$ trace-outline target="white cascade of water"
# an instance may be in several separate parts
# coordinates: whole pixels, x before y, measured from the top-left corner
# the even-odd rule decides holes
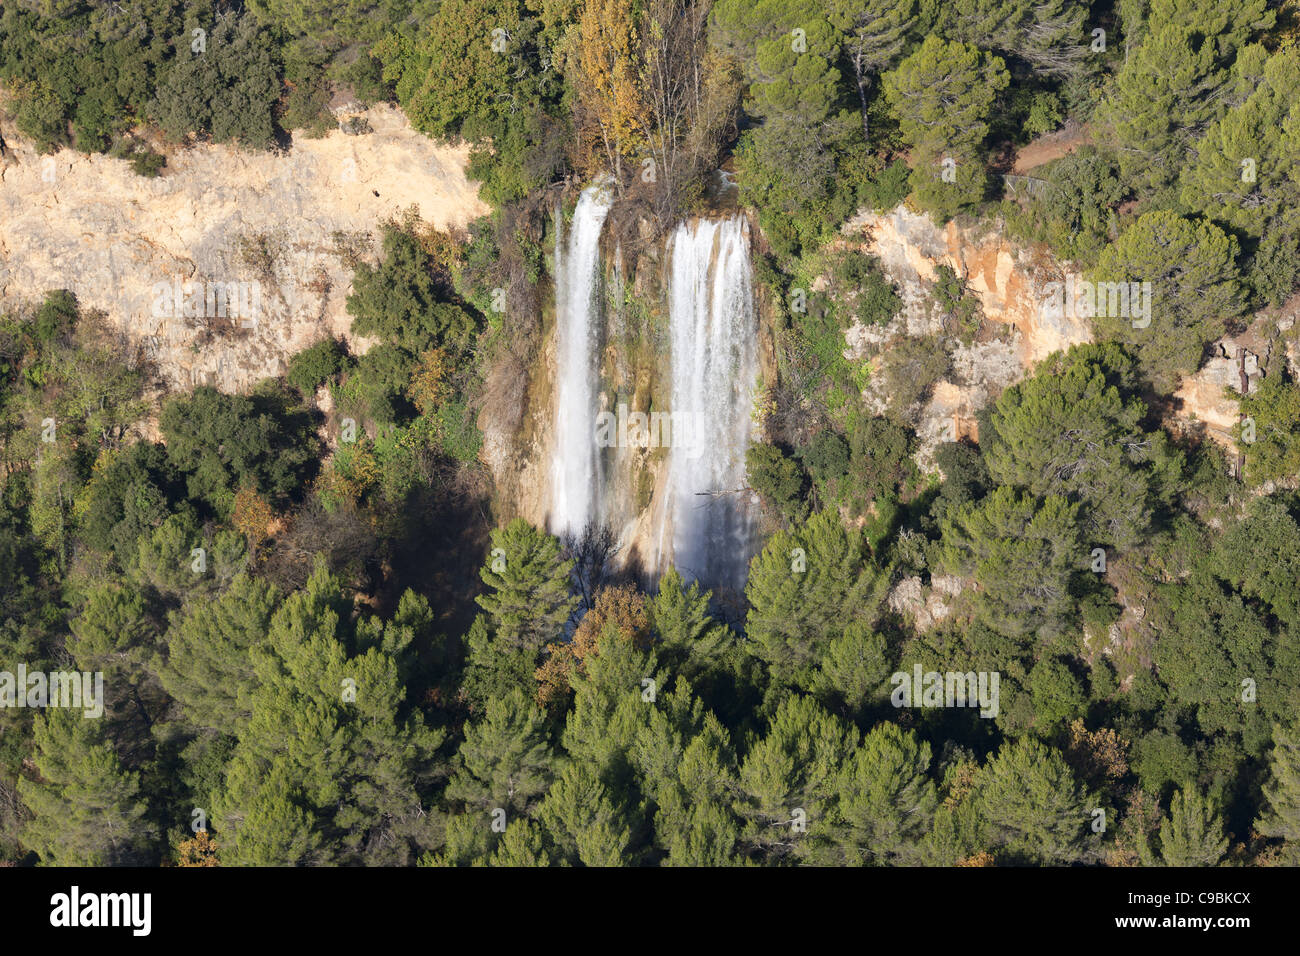
[[[582,192],[575,208],[566,250],[562,229],[557,229],[555,260],[557,315],[556,419],[551,468],[551,506],[548,524],[551,532],[558,535],[580,534],[586,525],[599,520],[601,479],[595,429],[600,370],[601,327],[599,239],[612,199],[608,181],[601,180]]]
[[[754,393],[759,370],[747,222],[741,217],[679,225],[671,240],[670,304],[672,437],[669,454],[665,524],[660,527],[659,568],[667,568],[670,536],[671,563],[688,579],[698,579],[707,586],[743,590],[756,539],[750,497],[746,491],[745,455],[750,441]]]

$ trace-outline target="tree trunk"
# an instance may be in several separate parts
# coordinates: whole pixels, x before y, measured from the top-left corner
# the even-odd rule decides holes
[[[862,68],[860,59],[854,58],[854,70],[860,102],[860,107],[864,141],[869,144],[869,129],[867,92],[869,85],[869,77]]]

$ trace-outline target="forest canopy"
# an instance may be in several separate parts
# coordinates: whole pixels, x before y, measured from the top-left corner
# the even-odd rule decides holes
[[[169,390],[106,317],[63,288],[0,313],[0,666],[103,674],[102,720],[61,708],[0,707],[0,862],[30,865],[750,866],[1300,864],[1300,351],[1295,320],[1300,274],[1300,11],[1294,1],[1129,0],[350,0],[324,8],[297,0],[70,0],[5,3],[0,8],[3,119],[44,154],[68,148],[131,162],[142,176],[166,175],[165,157],[202,141],[264,152],[337,128],[340,104],[396,103],[422,135],[470,147],[468,172],[491,211],[461,234],[409,219],[388,221],[350,271],[348,341],[327,333],[238,395],[207,386]],[[487,464],[493,413],[509,419],[521,448],[542,441],[523,408],[543,385],[555,320],[555,231],[596,176],[611,188],[610,238],[632,275],[677,224],[724,209],[752,225],[753,296],[766,352],[744,489],[761,516],[761,539],[739,594],[705,587],[684,567],[649,578],[614,563],[611,539],[554,535],[503,505]],[[994,384],[962,378],[981,355],[1021,353],[953,255],[913,294],[848,226],[859,215],[900,211],[938,228],[999,230],[1030,258],[1110,289],[1143,289],[1152,312],[1089,315],[1089,341],[1054,346]],[[1231,435],[1180,418],[1191,375],[1240,355]],[[961,433],[922,428],[942,382],[978,404]],[[611,293],[620,313],[654,326],[645,281]]]

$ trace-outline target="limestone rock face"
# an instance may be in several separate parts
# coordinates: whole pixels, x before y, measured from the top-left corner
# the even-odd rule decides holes
[[[869,251],[879,259],[886,275],[899,286],[905,305],[908,335],[927,334],[931,320],[925,315],[926,285],[934,281],[938,265],[948,265],[978,298],[987,319],[1013,327],[1020,334],[1016,340],[1021,364],[1026,368],[1053,352],[1092,340],[1091,323],[1076,308],[1051,308],[1051,292],[1054,283],[1063,286],[1068,279],[1077,280],[1082,277],[1047,255],[1033,255],[995,230],[959,226],[955,221],[937,227],[928,216],[911,212],[902,204],[886,214],[861,213],[845,226],[845,233],[863,235]]]
[[[1091,324],[1082,309],[1065,307],[1065,292],[1079,276],[1049,256],[1024,250],[995,229],[963,227],[952,221],[941,227],[901,205],[887,213],[862,212],[844,226],[845,242],[857,241],[880,261],[882,271],[895,285],[904,306],[899,316],[885,327],[855,325],[846,330],[847,355],[859,359],[887,350],[900,336],[944,338],[944,318],[930,293],[940,265],[950,267],[978,300],[985,318],[1007,328],[996,340],[951,345],[951,374],[935,385],[926,403],[911,416],[918,441],[916,460],[923,469],[933,469],[935,449],[942,443],[965,437],[978,440],[976,413],[1050,353],[1092,340]],[[890,396],[873,393],[874,382],[865,396],[878,413],[885,411]]]
[[[903,578],[894,585],[887,596],[887,604],[892,611],[906,618],[917,631],[924,632],[931,630],[951,614],[954,599],[966,589],[966,582],[959,577],[937,574],[932,577],[930,585],[925,585],[919,575],[911,575]]]
[[[1185,378],[1175,394],[1184,412],[1194,415],[1197,421],[1204,424],[1207,436],[1227,445],[1233,445],[1232,433],[1238,422],[1238,403],[1226,389],[1231,388],[1241,390],[1242,361],[1238,356],[1239,345],[1231,336],[1215,342],[1211,356],[1195,374]],[[1247,349],[1244,353],[1248,390],[1254,391],[1261,376],[1258,356]]]
[[[1270,358],[1278,358],[1295,374],[1300,368],[1300,338],[1295,335],[1296,314],[1300,309],[1300,295],[1296,297],[1275,315],[1263,313],[1242,333],[1223,337],[1211,345],[1209,357],[1197,372],[1183,379],[1174,397],[1180,404],[1180,417],[1188,423],[1203,426],[1206,436],[1231,449],[1236,449],[1234,433],[1239,421],[1239,403],[1227,389],[1250,395],[1261,385],[1266,367],[1273,367],[1277,362],[1270,363]]]
[[[399,110],[381,104],[367,111],[350,136],[338,129],[319,139],[297,138],[286,152],[251,153],[227,146],[201,145],[171,153],[160,178],[138,177],[126,161],[68,151],[41,157],[9,128],[2,132],[10,150],[0,165],[0,307],[62,287],[74,291],[84,306],[104,310],[110,324],[154,362],[163,380],[174,389],[208,383],[233,392],[282,371],[290,356],[329,334],[347,338],[351,319],[344,308],[356,259],[374,260],[382,223],[414,206],[424,220],[442,228],[460,227],[488,210],[477,198],[477,185],[465,177],[468,148],[440,146],[413,129]],[[240,297],[249,308],[237,315],[228,303]],[[229,296],[223,317],[217,285]],[[369,343],[353,342],[359,352]]]
[[[901,205],[887,213],[861,212],[844,226],[845,243],[858,241],[864,250],[877,257],[886,276],[895,284],[905,308],[887,327],[853,326],[846,331],[847,356],[860,359],[887,349],[900,336],[924,337],[942,334],[943,325],[930,293],[938,265],[948,265],[978,299],[985,317],[1012,330],[1004,339],[954,347],[950,378],[936,384],[927,403],[914,415],[913,425],[918,437],[917,464],[930,469],[937,444],[963,437],[977,438],[974,414],[1051,353],[1093,340],[1080,274],[1047,253],[1024,249],[1004,236],[995,225],[961,226],[953,221],[941,226]],[[1269,327],[1274,323],[1291,366],[1300,368],[1300,337],[1292,332],[1300,305],[1299,295],[1274,317],[1262,313],[1246,333],[1217,340],[1205,365],[1181,383],[1171,426],[1203,428],[1207,437],[1232,448],[1239,404],[1225,389],[1242,387],[1239,350],[1244,350],[1248,390],[1257,388],[1270,339]],[[866,398],[883,412],[889,396],[873,395],[869,388]]]

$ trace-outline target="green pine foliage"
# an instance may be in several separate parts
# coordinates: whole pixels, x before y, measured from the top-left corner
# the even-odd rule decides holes
[[[1072,771],[1059,754],[1031,738],[1005,745],[981,770],[976,782],[975,798],[986,834],[986,845],[1009,860],[1054,865],[1083,861],[1095,848],[1088,842],[1093,834],[1087,794],[1074,778]]]
[[[883,78],[885,97],[912,152],[912,185],[918,206],[945,220],[982,201],[987,183],[981,147],[988,132],[987,121],[999,93],[1007,87],[1010,77],[1001,58],[969,45],[930,34],[913,54]]]
[[[141,865],[154,853],[157,836],[147,821],[147,802],[141,797],[138,773],[126,769],[103,734],[103,724],[70,709],[55,709],[36,719],[33,730],[34,758],[40,776],[19,781],[19,792],[31,815],[19,837],[22,844],[37,853],[42,863],[54,866],[90,866]]]
[[[1181,790],[1172,797],[1169,814],[1161,821],[1158,837],[1159,850],[1155,852],[1148,849],[1149,859],[1167,866],[1212,867],[1220,862],[1228,845],[1214,802],[1194,790]]]
[[[747,637],[776,680],[806,687],[828,652],[831,642],[855,621],[871,624],[879,606],[883,581],[860,534],[844,528],[833,512],[823,512],[791,531],[778,531],[751,564],[747,595],[750,606],[746,622]]]
[[[1300,742],[1293,727],[1278,724],[1273,729],[1274,746],[1270,756],[1270,778],[1264,789],[1266,809],[1258,828],[1267,835],[1284,841],[1288,858],[1293,861],[1300,855]]]
[[[166,186],[167,154],[199,141],[267,151],[335,127],[330,103],[392,101],[429,137],[469,144],[469,172],[492,211],[462,236],[404,217],[352,257],[350,345],[327,336],[291,358],[283,374],[239,392],[165,389],[119,335],[125,317],[88,310],[69,289],[3,306],[0,341],[0,696],[15,669],[102,673],[102,716],[60,706],[0,707],[0,865],[171,865],[201,809],[221,865],[657,866],[1258,865],[1300,861],[1300,393],[1288,304],[1300,286],[1300,70],[1293,23],[1269,0],[1127,0],[1100,7],[1070,0],[352,0],[326,8],[297,0],[58,2],[0,9],[1,123],[41,151],[102,152]],[[541,444],[533,402],[546,384],[555,210],[600,173],[615,179],[604,252],[620,249],[630,276],[681,219],[737,207],[750,221],[764,384],[745,461],[757,540],[744,593],[715,591],[669,567],[644,576],[526,520],[487,466]],[[1150,314],[1077,315],[1058,330],[1092,339],[1039,360],[1003,389],[967,377],[973,358],[1017,350],[1016,331],[980,308],[977,269],[943,248],[923,303],[849,221],[900,206],[968,229],[1004,223],[1037,275],[1150,286]],[[1180,416],[1181,391],[1229,332],[1260,357],[1233,430]],[[623,318],[644,318],[646,364],[630,369],[637,389],[660,356],[654,281],[627,283]],[[960,390],[963,440],[935,442],[933,398],[951,399]],[[945,700],[949,686],[998,677],[991,712]],[[899,697],[918,668],[941,686]],[[629,372],[611,341],[601,375]]]
[[[1121,315],[1108,308],[1094,322],[1103,337],[1129,345],[1137,355],[1153,385],[1160,391],[1172,391],[1180,375],[1192,373],[1200,366],[1204,346],[1227,331],[1227,322],[1242,313],[1245,302],[1235,262],[1239,252],[1237,240],[1212,222],[1186,218],[1166,209],[1142,215],[1100,254],[1094,278],[1100,282],[1150,284],[1150,314],[1141,316],[1130,306],[1131,315]]]

